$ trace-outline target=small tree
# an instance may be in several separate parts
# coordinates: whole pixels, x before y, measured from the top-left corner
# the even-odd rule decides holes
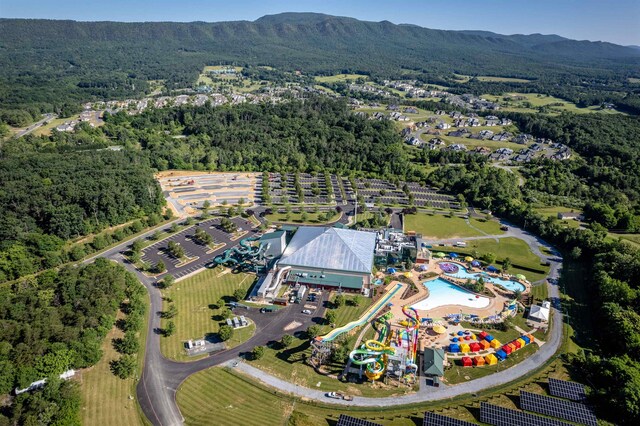
[[[218,334],[221,340],[223,341],[227,341],[233,337],[234,330],[232,326],[226,325],[224,325],[220,327]]]
[[[139,349],[139,342],[134,333],[135,332],[127,332],[122,338],[114,339],[113,341],[113,345],[116,350],[117,351],[122,354],[131,355],[137,353]]]
[[[234,291],[233,296],[237,301],[239,301],[243,300],[246,294],[246,291],[240,288],[239,288]]]
[[[136,359],[131,355],[125,355],[120,358],[116,360],[112,360],[110,363],[110,367],[113,374],[122,379],[126,379],[132,376],[136,368]]]
[[[336,320],[337,316],[336,312],[332,310],[328,311],[327,311],[325,315],[325,318],[328,324],[334,324]]]
[[[579,246],[575,246],[571,251],[570,254],[571,258],[576,260],[580,258],[582,254],[582,250]]]
[[[133,253],[140,253],[144,246],[144,242],[142,240],[138,239],[132,243],[131,249]]]
[[[167,326],[163,329],[164,333],[163,333],[165,337],[168,337],[174,334],[175,332],[175,323],[172,321],[168,321]]]
[[[252,358],[253,360],[257,360],[261,359],[264,355],[265,350],[264,346],[257,346],[253,348],[252,353]]]
[[[308,214],[307,212],[303,210],[303,211],[301,215],[301,221],[303,222],[307,222],[308,220]]]
[[[169,319],[175,317],[178,313],[177,307],[173,304],[171,304],[168,309],[161,314],[162,318]]]
[[[156,273],[161,273],[165,271],[166,269],[166,267],[163,261],[161,260],[159,260],[156,264],[154,268]]]
[[[211,204],[209,200],[205,200],[203,203],[202,210],[204,216],[206,216],[209,214],[209,210],[211,206]]]
[[[321,329],[320,326],[316,325],[312,325],[308,327],[306,331],[309,338],[312,339],[318,336],[320,332]]]
[[[333,303],[335,308],[338,308],[344,306],[345,302],[345,296],[341,294],[338,294],[335,298]]]
[[[359,306],[361,302],[361,298],[359,295],[355,295],[351,300],[351,304],[355,307],[357,307]]]
[[[287,348],[290,347],[293,342],[293,336],[288,334],[284,334],[286,335],[283,335],[280,342],[283,348]]]
[[[168,274],[163,278],[161,286],[163,289],[167,289],[171,287],[175,282],[175,278],[170,274]]]
[[[502,265],[502,271],[505,272],[510,269],[510,268],[512,265],[511,261],[509,257],[506,257],[503,262]]]
[[[222,298],[220,298],[216,303],[217,308],[220,309],[224,308],[226,305],[226,303],[224,299]]]

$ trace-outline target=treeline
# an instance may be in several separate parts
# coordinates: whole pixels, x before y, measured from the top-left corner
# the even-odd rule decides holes
[[[560,162],[544,160],[533,161],[520,170],[527,180],[526,189],[539,192],[572,198],[583,202],[585,215],[588,220],[595,221],[609,229],[631,232],[640,232],[640,118],[621,115],[584,114],[564,114],[557,116],[551,116],[524,114],[509,114],[524,132],[551,139],[565,144],[572,148],[580,156],[569,161]]]
[[[136,278],[121,266],[100,258],[90,265],[65,268],[57,272],[53,270],[45,272],[35,279],[25,280],[10,286],[0,286],[0,394],[7,394],[15,388],[25,388],[35,381],[45,378],[49,381],[43,390],[30,392],[17,396],[11,405],[0,408],[0,424],[79,424],[80,398],[76,383],[62,383],[56,378],[64,371],[92,366],[102,358],[101,343],[114,324],[116,312],[126,298],[127,323],[139,330],[142,325],[145,305],[141,298],[145,291]]]
[[[268,104],[212,107],[207,105],[200,107],[188,106],[171,109],[151,109],[137,116],[129,116],[123,113],[107,116],[104,131],[109,137],[116,137],[127,144],[140,144],[151,160],[152,165],[160,170],[171,169],[262,171],[293,172],[332,171],[340,174],[361,173],[373,173],[379,176],[395,176],[407,177],[416,172],[409,162],[400,137],[392,123],[384,121],[372,121],[352,114],[344,100],[335,100],[320,96],[272,105]],[[179,132],[187,138],[175,138],[170,135]]]
[[[155,181],[148,161],[139,154],[125,151],[115,152],[108,150],[64,151],[92,146],[95,139],[81,132],[77,135],[58,134],[51,137],[31,138],[5,143],[0,158],[0,179],[2,186],[0,193],[0,259],[0,282],[10,280],[73,260],[78,260],[89,252],[102,249],[113,241],[117,241],[132,233],[140,231],[144,226],[156,224],[162,220],[159,214],[164,202],[159,186]],[[107,227],[123,223],[133,221],[131,225],[108,234],[98,236],[86,245],[67,245],[68,240],[101,231]]]

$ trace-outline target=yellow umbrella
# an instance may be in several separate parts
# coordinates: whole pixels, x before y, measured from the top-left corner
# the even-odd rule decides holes
[[[465,261],[467,262],[471,262],[475,259],[474,258],[470,256],[466,256],[468,257],[465,257]]]
[[[442,334],[446,332],[446,328],[444,326],[440,325],[435,325],[432,330],[438,334]]]
[[[410,272],[405,272],[404,275],[405,277],[410,278],[412,277],[412,273]]]

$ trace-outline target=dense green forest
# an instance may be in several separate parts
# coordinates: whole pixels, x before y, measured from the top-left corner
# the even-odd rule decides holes
[[[94,129],[88,133],[81,131],[74,135],[56,133],[50,137],[31,137],[6,142],[0,152],[0,214],[3,219],[0,223],[0,282],[13,279],[83,257],[85,249],[76,246],[71,250],[66,244],[66,240],[100,231],[106,227],[137,219],[144,220],[146,216],[153,216],[156,223],[164,200],[146,157],[131,152],[91,149],[104,141]],[[107,245],[107,241],[94,241],[98,250]],[[140,231],[143,224],[132,226]]]
[[[213,108],[209,106],[195,107],[189,106],[173,109],[152,109],[134,117],[122,113],[105,117],[104,133],[126,144],[140,144],[151,160],[152,165],[160,170],[171,169],[270,171],[316,171],[327,170],[342,174],[362,172],[374,173],[379,176],[391,175],[410,176],[413,171],[402,145],[402,141],[393,124],[387,121],[372,121],[352,114],[344,100],[335,100],[320,96],[300,101],[272,104],[226,106]],[[177,132],[186,135],[186,139],[171,137]]]
[[[307,74],[329,74],[337,72],[362,72],[381,78],[396,78],[400,73],[427,81],[453,84],[452,73],[520,77],[535,80],[537,85],[563,92],[566,98],[596,101],[597,96],[619,100],[630,90],[626,77],[637,77],[640,55],[636,50],[611,44],[569,40],[555,35],[507,36],[486,32],[445,31],[422,28],[414,25],[395,25],[386,21],[376,23],[317,14],[281,14],[261,18],[253,22],[244,21],[212,23],[130,23],[3,19],[0,25],[0,120],[18,125],[25,124],[28,115],[34,117],[41,111],[52,111],[67,115],[75,111],[82,100],[133,97],[149,91],[148,80],[163,80],[168,89],[191,87],[205,64],[232,63],[245,66],[268,65],[287,71],[300,70]],[[466,92],[486,89],[478,82],[472,82]]]
[[[12,405],[0,407],[0,424],[5,424],[10,419],[13,424],[58,424],[79,425],[80,398],[76,383],[63,383],[55,379],[65,370],[88,367],[99,361],[102,356],[101,345],[106,334],[114,326],[116,310],[127,300],[127,330],[139,331],[142,327],[145,305],[143,298],[145,291],[135,276],[129,273],[121,266],[100,258],[91,264],[79,267],[68,267],[58,271],[50,270],[33,279],[21,281],[11,286],[0,286],[0,394],[6,394],[15,388],[25,388],[34,381],[47,377],[49,382],[42,391],[27,392],[16,397]]]

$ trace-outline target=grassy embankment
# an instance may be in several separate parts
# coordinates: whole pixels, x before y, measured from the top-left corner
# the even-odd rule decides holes
[[[177,315],[171,319],[175,324],[175,333],[168,337],[162,337],[160,347],[164,356],[179,361],[192,361],[208,355],[190,357],[185,354],[184,347],[184,342],[190,339],[200,339],[206,336],[214,337],[225,320],[221,316],[222,310],[216,306],[217,301],[222,298],[231,302],[234,291],[238,289],[248,292],[255,279],[255,275],[242,273],[236,274],[219,267],[214,269],[207,269],[195,275],[174,284],[171,288],[162,291],[164,299],[163,307],[165,311],[170,304],[166,298],[170,298],[177,309]],[[226,342],[229,347],[236,346],[250,338],[256,329],[252,323],[249,327],[235,330],[232,338]],[[169,320],[163,319],[160,326],[164,328]]]

